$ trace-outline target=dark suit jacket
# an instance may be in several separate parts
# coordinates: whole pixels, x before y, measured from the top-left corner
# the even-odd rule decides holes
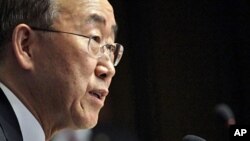
[[[0,141],[23,141],[21,132],[19,124],[17,120],[17,118],[8,100],[2,90],[0,88]]]

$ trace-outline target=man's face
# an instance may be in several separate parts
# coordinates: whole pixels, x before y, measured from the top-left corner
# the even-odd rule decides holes
[[[50,105],[51,111],[54,112],[51,116],[58,116],[58,117],[62,123],[59,124],[67,124],[72,128],[88,128],[93,127],[97,123],[99,111],[103,107],[105,99],[107,95],[111,80],[115,73],[115,70],[112,63],[106,54],[98,59],[92,57],[88,52],[88,38],[68,34],[52,33],[51,32],[50,39],[40,41],[43,42],[37,50],[35,70],[38,82],[41,86],[45,86],[46,90],[42,93],[46,93],[43,100],[46,100],[46,105]],[[115,34],[115,21],[112,6],[105,0],[76,0],[72,1],[64,0],[59,0],[56,2],[59,7],[59,12],[52,27],[57,30],[75,33],[90,36],[97,36],[96,40],[101,45],[114,42]]]

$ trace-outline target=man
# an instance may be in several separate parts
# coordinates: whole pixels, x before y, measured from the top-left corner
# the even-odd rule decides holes
[[[105,98],[108,94],[108,90],[111,80],[115,73],[115,67],[119,62],[123,52],[123,47],[119,44],[114,43],[117,28],[112,7],[107,0],[0,0],[0,50],[0,79],[1,83],[0,102],[0,141],[41,141],[48,140],[52,137],[54,133],[62,129],[69,128],[73,129],[90,128],[96,125],[98,118],[99,111],[104,105]]]

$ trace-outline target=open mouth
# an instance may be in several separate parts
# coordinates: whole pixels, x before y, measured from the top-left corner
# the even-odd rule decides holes
[[[91,95],[99,99],[101,99],[101,97],[102,97],[100,93],[93,92],[89,92]]]

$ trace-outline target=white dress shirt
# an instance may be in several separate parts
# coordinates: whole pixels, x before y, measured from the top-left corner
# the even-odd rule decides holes
[[[32,114],[18,98],[3,84],[0,81],[0,87],[3,91],[10,103],[15,113],[18,120],[19,126],[20,126],[23,138],[23,141],[45,141],[45,134],[41,126],[37,120]]]

